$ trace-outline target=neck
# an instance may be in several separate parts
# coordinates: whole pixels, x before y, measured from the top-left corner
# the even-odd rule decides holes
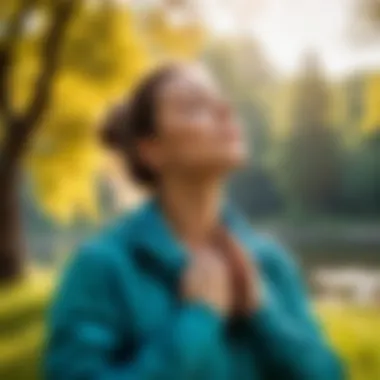
[[[192,247],[198,247],[204,245],[210,238],[219,222],[220,211],[222,200],[222,187],[219,180],[211,181],[182,181],[166,181],[161,188],[160,195],[160,199],[165,213],[174,229],[184,241]]]

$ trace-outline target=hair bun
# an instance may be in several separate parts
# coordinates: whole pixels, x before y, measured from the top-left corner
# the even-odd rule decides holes
[[[108,149],[116,151],[120,151],[125,145],[127,117],[128,117],[127,105],[126,102],[122,102],[113,107],[106,115],[105,119],[101,125],[100,132],[100,140],[102,145]]]

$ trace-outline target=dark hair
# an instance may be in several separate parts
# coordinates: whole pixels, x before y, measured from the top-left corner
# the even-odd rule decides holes
[[[180,67],[178,64],[169,64],[158,69],[146,77],[133,92],[129,100],[124,100],[110,111],[101,129],[101,141],[107,147],[121,154],[129,168],[134,179],[141,184],[151,187],[155,185],[157,181],[155,173],[141,161],[135,145],[140,139],[152,136],[157,132],[156,117],[157,94],[159,89]]]

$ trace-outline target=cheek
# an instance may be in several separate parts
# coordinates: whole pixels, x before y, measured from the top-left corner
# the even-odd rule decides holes
[[[177,143],[168,148],[168,154],[167,159],[171,162],[167,162],[170,166],[195,168],[220,167],[232,168],[245,162],[247,158],[247,151],[244,144],[240,141],[225,141],[227,140],[218,141],[214,138],[208,138],[208,136],[191,136],[189,135],[187,139],[178,139]]]
[[[243,138],[230,138],[221,134],[214,122],[206,117],[200,117],[190,122],[183,123],[179,126],[168,129],[166,132],[167,139],[164,147],[166,166],[173,167],[190,167],[224,166],[233,167],[238,165],[246,160],[247,153]]]
[[[199,156],[212,149],[216,139],[215,132],[215,127],[212,122],[211,118],[203,117],[195,117],[190,120],[180,123],[176,126],[167,131],[168,141],[168,147],[172,153],[179,157]]]
[[[195,115],[184,120],[178,129],[178,134],[181,134],[184,141],[189,141],[195,143],[202,144],[206,144],[210,142],[215,137],[217,130],[213,119],[208,113],[204,114],[200,113],[199,115]]]
[[[242,141],[234,140],[224,141],[218,144],[214,144],[212,149],[209,153],[209,162],[229,168],[237,167],[246,162],[248,156],[246,147]]]

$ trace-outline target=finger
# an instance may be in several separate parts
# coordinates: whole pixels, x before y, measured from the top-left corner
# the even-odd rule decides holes
[[[185,294],[190,297],[195,297],[199,292],[199,275],[198,264],[194,261],[188,269],[184,275],[182,285],[184,294]]]
[[[231,234],[226,233],[224,238],[227,254],[227,258],[231,266],[231,268],[235,285],[236,296],[236,307],[239,312],[246,312],[250,309],[252,301],[254,289],[254,281],[252,267],[253,267],[246,253],[233,237]]]

